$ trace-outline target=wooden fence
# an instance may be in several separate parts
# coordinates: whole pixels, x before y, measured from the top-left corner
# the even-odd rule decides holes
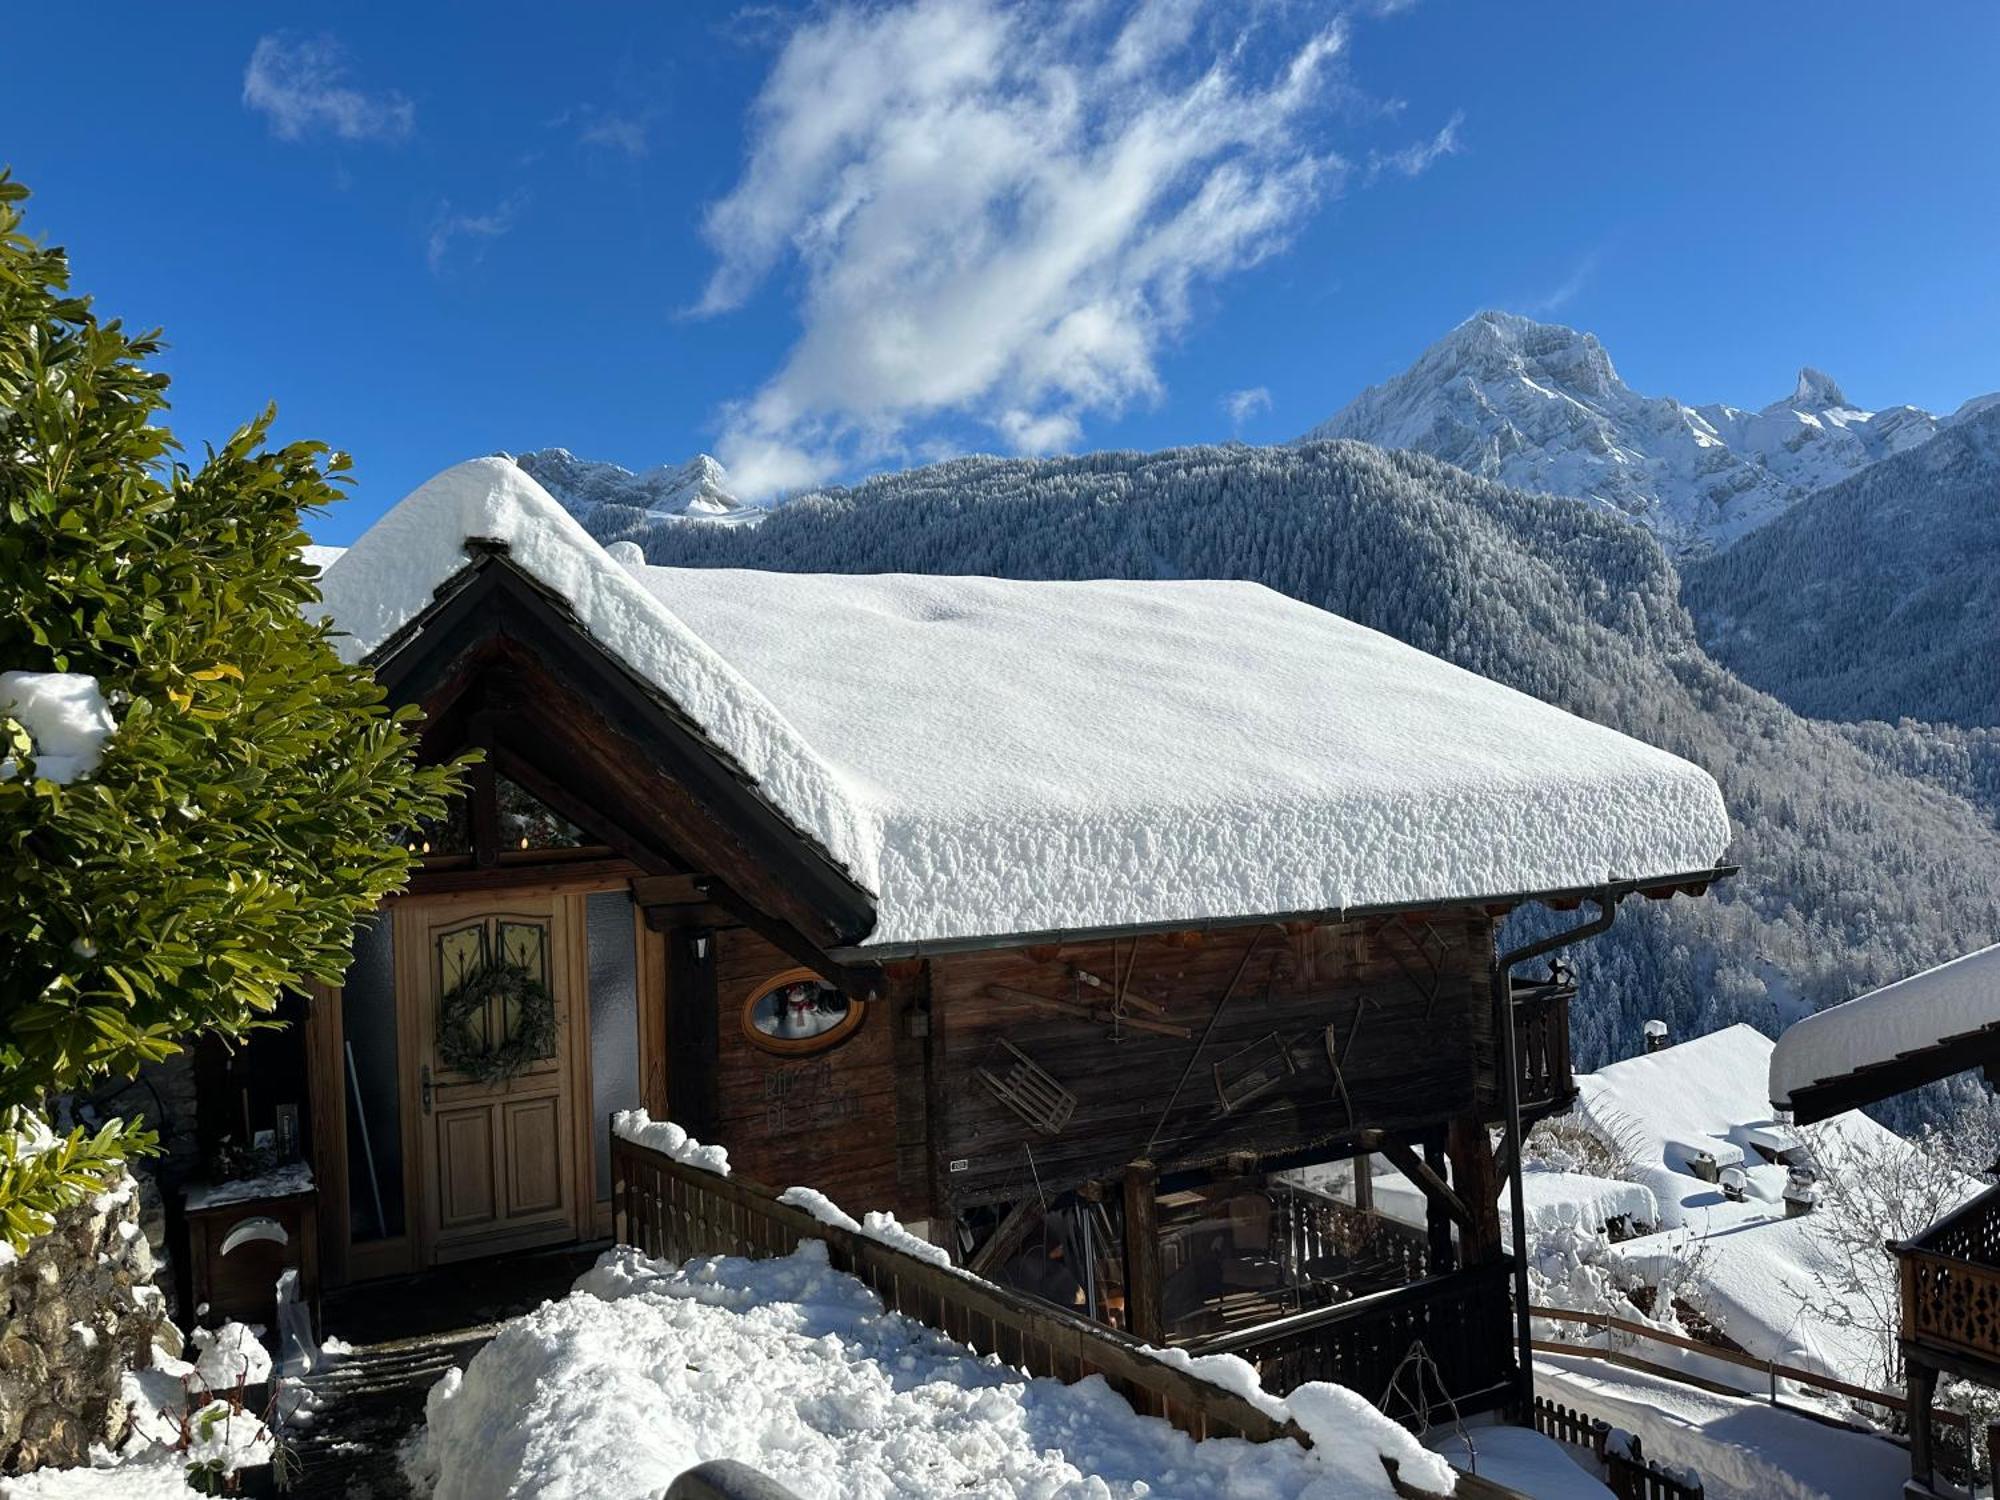
[[[1698,1354],[1764,1376],[1767,1403],[1816,1420],[1834,1421],[1826,1412],[1781,1401],[1778,1381],[1789,1381],[1907,1416],[1909,1402],[1900,1394],[1868,1388],[1813,1371],[1702,1342],[1609,1314],[1531,1306],[1531,1315],[1537,1319],[1581,1325]],[[1650,1361],[1621,1350],[1553,1340],[1535,1340],[1535,1350],[1602,1360],[1726,1395],[1755,1398],[1756,1393],[1697,1376],[1681,1368]],[[1963,1433],[1969,1428],[1966,1415],[1933,1407],[1932,1421]]]
[[[1678,1473],[1644,1457],[1639,1438],[1631,1436],[1629,1449],[1610,1442],[1610,1424],[1537,1395],[1533,1400],[1530,1415],[1534,1429],[1564,1444],[1589,1450],[1602,1468],[1605,1483],[1620,1500],[1703,1500],[1705,1489],[1698,1477],[1691,1482]]]
[[[737,1175],[724,1177],[679,1162],[612,1132],[614,1230],[619,1240],[657,1258],[673,1261],[723,1254],[757,1258],[783,1256],[808,1239],[824,1242],[831,1266],[866,1283],[886,1305],[1016,1369],[1070,1383],[1098,1374],[1137,1411],[1163,1418],[1193,1438],[1239,1437],[1258,1442],[1288,1438],[1309,1446],[1311,1441],[1294,1423],[1277,1421],[1243,1397],[1161,1361],[1136,1340],[1041,1301],[934,1263],[853,1231],[822,1223],[803,1210],[777,1201],[774,1191]],[[1523,1500],[1514,1492],[1467,1474],[1455,1490],[1460,1500]],[[1418,1500],[1434,1498],[1408,1485],[1389,1467],[1398,1494]]]

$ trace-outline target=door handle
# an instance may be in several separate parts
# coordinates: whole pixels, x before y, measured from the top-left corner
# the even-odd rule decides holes
[[[430,1065],[426,1063],[421,1068],[421,1101],[423,1112],[428,1116],[432,1111],[432,1073]]]

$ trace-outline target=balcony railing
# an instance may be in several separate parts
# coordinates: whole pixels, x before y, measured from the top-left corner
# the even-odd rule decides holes
[[[1531,1115],[1564,1109],[1576,1095],[1570,1052],[1569,1007],[1575,988],[1564,984],[1518,985],[1512,990],[1522,1109]]]
[[[1350,1387],[1399,1421],[1429,1423],[1499,1407],[1519,1395],[1512,1339],[1510,1261],[1503,1259],[1189,1345],[1191,1354],[1232,1353],[1256,1366],[1266,1390],[1284,1394],[1309,1381],[1328,1381]]]
[[[1900,1265],[1902,1301],[1902,1335],[1905,1341],[2000,1367],[2000,1188],[1993,1188],[1896,1249]]]

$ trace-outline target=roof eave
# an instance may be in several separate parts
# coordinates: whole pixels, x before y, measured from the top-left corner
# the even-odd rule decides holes
[[[1635,893],[1662,900],[1677,894],[1700,896],[1716,881],[1736,875],[1740,866],[1719,865],[1670,875],[1625,879],[1569,888],[1490,895],[1474,895],[1286,912],[1186,918],[1106,926],[960,936],[881,944],[859,943],[830,950],[829,956],[842,963],[873,963],[1030,946],[1049,946],[1190,932],[1208,932],[1266,925],[1298,923],[1327,924],[1379,916],[1469,908],[1508,909],[1535,902],[1565,910],[1607,895],[1616,903]]]

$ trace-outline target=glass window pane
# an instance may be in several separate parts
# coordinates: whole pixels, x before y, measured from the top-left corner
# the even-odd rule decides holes
[[[613,1111],[638,1107],[642,1101],[638,1054],[637,966],[633,908],[629,896],[622,892],[592,894],[587,899],[593,1134],[598,1198],[609,1198],[612,1189],[607,1122]]]
[[[501,851],[571,848],[581,846],[585,841],[579,830],[525,790],[504,776],[495,775],[495,784],[499,826],[498,843]]]
[[[342,1085],[345,1097],[349,1210],[353,1240],[373,1240],[405,1232],[398,1081],[397,1020],[390,920],[385,915],[359,929],[342,992],[342,1020],[345,1045],[342,1061]]]

